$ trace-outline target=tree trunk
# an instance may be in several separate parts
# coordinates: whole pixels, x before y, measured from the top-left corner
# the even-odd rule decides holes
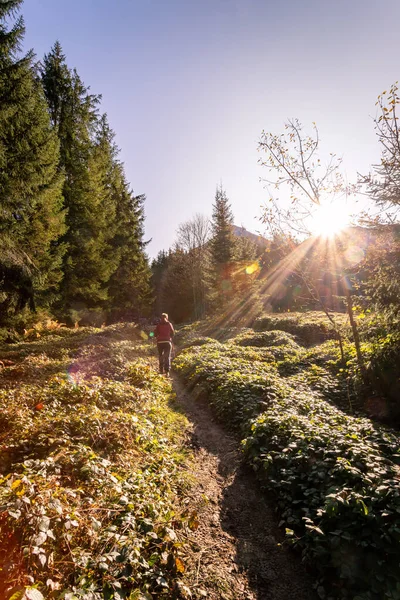
[[[355,321],[354,316],[352,298],[346,282],[344,282],[345,293],[346,297],[347,310],[352,330],[354,342],[356,350],[357,359],[360,369],[363,380],[365,384],[367,381],[367,375],[363,356],[361,350],[360,339],[357,324]]]

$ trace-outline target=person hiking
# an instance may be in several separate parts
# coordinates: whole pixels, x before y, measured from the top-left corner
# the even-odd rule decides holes
[[[165,376],[169,377],[172,345],[172,338],[174,334],[174,329],[168,318],[168,314],[162,313],[160,322],[157,325],[155,329],[155,334],[157,341],[157,345],[159,357],[159,371],[161,375],[165,372]]]

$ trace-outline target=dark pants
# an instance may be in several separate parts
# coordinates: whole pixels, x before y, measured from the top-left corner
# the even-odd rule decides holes
[[[159,367],[160,373],[169,372],[170,368],[170,363],[172,346],[171,342],[158,342],[157,344],[159,356]]]

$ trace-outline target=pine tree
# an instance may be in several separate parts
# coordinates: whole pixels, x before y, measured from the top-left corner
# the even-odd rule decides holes
[[[59,136],[61,148],[60,168],[65,172],[64,196],[67,213],[68,230],[64,239],[68,249],[64,260],[64,279],[62,289],[62,306],[64,311],[106,308],[108,303],[108,282],[118,266],[118,257],[112,251],[111,241],[113,237],[116,214],[115,199],[112,195],[108,179],[114,161],[111,135],[106,118],[99,119],[97,114],[100,96],[90,94],[77,73],[68,68],[60,45],[58,41],[49,54],[45,56],[42,71],[42,80],[53,125]]]
[[[61,147],[60,167],[65,173],[64,197],[67,214],[68,231],[65,239],[68,249],[64,265],[63,310],[71,312],[75,309],[102,309],[111,312],[115,318],[121,315],[138,315],[150,301],[150,272],[145,249],[143,225],[144,217],[143,208],[144,196],[135,197],[129,189],[122,164],[118,160],[119,150],[114,141],[115,136],[105,115],[99,118],[98,113],[99,96],[91,95],[75,71],[69,69],[58,41],[43,61],[42,78],[53,125],[59,136]]]
[[[220,184],[216,191],[211,222],[212,230],[212,236],[210,246],[211,269],[210,286],[213,291],[211,293],[211,300],[217,306],[222,304],[233,295],[233,279],[235,251],[236,242],[233,231],[233,215],[229,201],[225,191]]]
[[[133,318],[148,313],[152,302],[152,295],[150,282],[151,274],[145,249],[146,245],[144,238],[144,195],[134,196],[127,183],[121,165],[116,165],[116,173],[120,175],[116,182],[118,198],[116,221],[117,221],[117,231],[113,241],[114,247],[120,256],[120,263],[110,282],[110,295],[115,317]]]
[[[18,18],[11,29],[7,31],[6,20],[16,12],[21,4],[21,0],[10,0],[0,3],[0,216],[0,244],[3,250],[2,258],[9,266],[18,265],[31,279],[34,290],[42,304],[49,303],[62,277],[61,265],[64,246],[59,240],[65,229],[62,202],[62,176],[58,169],[59,143],[50,126],[46,103],[41,86],[35,76],[32,65],[33,53],[19,57],[20,49],[25,30],[22,17]],[[6,302],[9,309],[12,303],[9,297]],[[5,288],[10,283],[5,281]]]
[[[92,262],[96,271],[92,274],[101,282],[101,293],[102,307],[108,309],[112,301],[109,295],[109,288],[112,275],[116,272],[121,260],[121,249],[115,247],[114,241],[119,225],[117,218],[118,205],[120,201],[120,196],[116,188],[116,177],[118,149],[114,142],[114,133],[109,126],[106,115],[102,115],[97,125],[95,136],[88,163],[90,204],[95,206],[95,212],[90,223],[92,234],[96,241],[92,258]]]
[[[46,94],[51,121],[58,134],[61,126],[66,126],[69,120],[65,118],[65,114],[68,109],[69,103],[69,94],[72,81],[72,77],[66,63],[66,57],[64,56],[60,42],[56,41],[50,53],[44,57],[42,69],[42,81]]]
[[[255,260],[263,251],[265,246],[262,246],[256,242],[249,238],[245,236],[241,236],[236,238],[235,243],[235,260],[241,262],[250,263]]]
[[[100,97],[89,93],[77,73],[68,68],[60,45],[58,41],[43,61],[42,78],[53,125],[59,135],[61,147],[61,167],[66,175],[64,194],[67,211],[68,232],[65,238],[68,248],[64,266],[65,274],[63,289],[63,309],[69,311],[76,309],[102,309],[112,312],[112,316],[139,314],[150,300],[150,274],[143,238],[143,208],[144,196],[135,197],[131,192],[126,181],[122,164],[118,160],[119,151],[114,140],[114,134],[109,125],[105,115],[99,118],[97,113]]]
[[[188,320],[193,317],[195,308],[193,290],[191,276],[192,265],[188,253],[179,248],[179,246],[168,253],[168,265],[163,274],[160,289],[160,302],[163,311],[166,311],[174,322],[180,323]]]
[[[169,253],[163,250],[159,252],[156,258],[152,260],[151,267],[152,276],[151,279],[151,283],[155,299],[154,305],[154,309],[157,314],[163,313],[162,296],[162,287],[163,283],[164,275],[168,267],[169,261]]]
[[[216,268],[220,268],[234,260],[235,250],[235,239],[233,231],[233,213],[225,190],[220,185],[216,190],[215,200],[213,205],[212,222],[212,229],[211,250],[212,260]]]
[[[123,165],[118,159],[119,149],[114,141],[115,135],[108,123],[107,119],[104,114],[99,123],[97,141],[99,150],[103,158],[103,165],[104,183],[108,196],[107,204],[109,209],[107,232],[108,236],[108,249],[103,256],[113,268],[108,284],[108,307],[116,319],[122,316],[129,318],[137,317],[147,311],[150,307],[151,300],[150,271],[147,257],[145,253],[144,230],[144,195],[134,196],[130,190],[125,177]]]

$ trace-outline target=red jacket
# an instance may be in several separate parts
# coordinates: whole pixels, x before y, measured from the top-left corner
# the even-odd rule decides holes
[[[165,321],[160,323],[156,326],[155,333],[157,340],[157,342],[170,342],[174,333],[174,329],[172,325],[169,321]]]

